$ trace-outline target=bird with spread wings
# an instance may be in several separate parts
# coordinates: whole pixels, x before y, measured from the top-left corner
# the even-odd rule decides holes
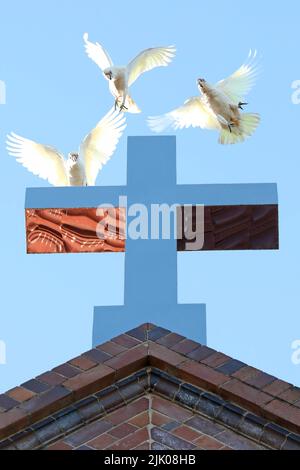
[[[198,79],[197,83],[201,95],[190,98],[180,107],[161,116],[148,117],[148,121],[149,127],[155,132],[161,132],[170,127],[176,130],[191,127],[199,127],[203,129],[215,130],[219,131],[219,143],[224,144],[233,144],[244,141],[246,137],[251,136],[256,129],[260,121],[260,114],[252,113],[243,113],[244,106],[246,106],[245,97],[250,91],[254,85],[258,74],[258,69],[256,61],[256,51],[253,55],[250,50],[248,61],[229,77],[220,81],[214,85],[209,84],[205,79]]]
[[[114,152],[126,126],[124,115],[119,113],[112,109],[105,115],[97,125],[85,138],[82,142],[79,149],[79,153],[73,152],[68,154],[68,159],[54,147],[47,146],[25,138],[12,133],[7,136],[7,149],[10,155],[14,156],[16,160],[31,172],[55,186],[94,186],[99,172],[112,156]]]
[[[137,113],[141,112],[129,93],[129,87],[137,80],[140,75],[157,67],[169,65],[175,54],[176,50],[174,46],[149,48],[143,51],[137,56],[126,66],[114,66],[113,62],[108,53],[100,43],[93,43],[89,41],[87,32],[84,35],[85,49],[87,54],[99,67],[102,71],[104,76],[109,82],[109,89],[115,100],[115,110],[118,106],[121,111],[127,111],[131,113]]]

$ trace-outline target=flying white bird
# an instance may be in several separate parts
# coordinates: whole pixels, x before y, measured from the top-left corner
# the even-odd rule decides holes
[[[83,37],[85,42],[85,47],[87,55],[99,66],[102,71],[104,76],[109,82],[109,88],[111,93],[115,99],[115,110],[118,105],[120,110],[127,111],[131,113],[140,113],[140,110],[129,94],[129,88],[137,79],[143,73],[160,66],[167,66],[171,61],[175,54],[176,50],[174,46],[150,48],[142,52],[126,66],[114,66],[111,58],[104,48],[98,43],[93,43],[88,40],[88,33],[85,33]]]
[[[81,144],[79,149],[79,153],[74,152],[69,153],[67,161],[59,151],[52,147],[43,145],[19,136],[13,133],[7,136],[7,149],[10,155],[16,157],[17,161],[34,174],[47,181],[54,186],[94,186],[98,173],[107,162],[113,154],[126,126],[125,116],[111,109],[98,124],[85,138]]]
[[[191,127],[198,127],[205,129],[217,130],[220,132],[219,143],[224,144],[233,144],[244,141],[246,137],[252,135],[260,122],[260,118],[259,114],[249,113],[242,113],[243,107],[248,104],[244,102],[246,96],[254,85],[258,73],[258,69],[255,61],[256,55],[256,51],[253,55],[250,50],[248,61],[230,76],[214,85],[210,85],[205,79],[198,79],[197,82],[201,96],[192,97],[185,102],[183,106],[161,116],[149,117],[148,120],[149,127],[155,132],[161,132],[170,127],[176,130]]]

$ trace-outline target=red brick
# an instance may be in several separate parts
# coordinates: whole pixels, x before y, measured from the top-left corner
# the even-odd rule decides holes
[[[57,372],[50,371],[52,372],[49,371],[37,377],[37,379],[41,381],[42,382],[55,386],[55,385],[59,385],[65,381],[67,379],[61,375],[56,373]]]
[[[212,349],[205,346],[199,346],[199,347],[188,354],[186,355],[191,359],[192,359],[196,361],[201,361],[206,358],[213,354],[215,354],[216,351]]]
[[[109,434],[116,438],[121,439],[137,430],[138,429],[134,426],[127,423],[124,423],[110,430]]]
[[[53,369],[53,371],[58,373],[66,378],[71,378],[81,373],[81,370],[70,365],[71,364],[66,363],[65,364],[61,364],[61,365]]]
[[[155,325],[151,323],[145,323],[125,333],[125,334],[129,336],[131,336],[139,340],[143,341],[147,340],[147,333],[153,330],[159,328]]]
[[[218,387],[228,381],[228,377],[225,375],[215,370],[204,365],[191,360],[189,360],[178,367],[179,372],[178,373],[179,377],[185,381],[193,383],[194,385],[206,388],[207,390],[216,391]]]
[[[185,355],[193,351],[199,347],[199,343],[197,343],[188,339],[184,339],[184,340],[179,343],[178,343],[171,348],[172,350],[184,355]]]
[[[169,333],[169,334],[157,340],[157,343],[166,347],[171,348],[178,343],[184,339],[185,339],[185,337],[177,334],[175,333]]]
[[[300,409],[294,406],[284,402],[277,399],[274,399],[263,408],[265,409],[276,422],[291,429],[296,432],[300,434]]]
[[[145,324],[143,325],[126,332],[126,336],[127,335],[136,339],[143,342],[147,340],[148,331],[147,324]]]
[[[103,419],[91,423],[81,428],[72,434],[71,434],[64,438],[64,441],[68,444],[75,446],[73,447],[78,447],[91,441],[97,437],[107,432],[112,426],[110,422],[105,419]]]
[[[188,441],[188,442],[192,442],[199,438],[200,434],[194,430],[187,426],[183,425],[173,431],[172,432],[172,433],[181,438]]]
[[[182,422],[192,417],[194,415],[190,411],[169,401],[157,396],[153,396],[152,403],[152,408],[160,413],[161,413],[177,421]]]
[[[219,352],[217,352],[209,356],[201,361],[202,363],[209,366],[213,368],[216,368],[222,365],[227,361],[231,359],[231,358],[226,355]]]
[[[133,449],[134,450],[150,450],[150,445],[149,441],[145,441],[145,442],[138,446]]]
[[[207,450],[217,450],[221,449],[224,445],[224,444],[213,438],[208,436],[202,435],[204,436],[202,436],[194,442],[196,445],[202,449]]]
[[[166,366],[177,366],[183,362],[187,360],[185,357],[167,348],[156,343],[149,342],[149,361],[151,366],[160,368],[164,370],[166,369]]]
[[[257,388],[260,389],[264,388],[267,385],[271,383],[276,379],[272,376],[261,371],[258,371],[258,373],[250,377],[244,378],[244,382]]]
[[[141,344],[141,342],[125,334],[123,334],[112,339],[111,341],[128,349],[128,348],[132,348],[140,344]]]
[[[282,393],[279,397],[280,399],[288,402],[292,404],[300,400],[300,388],[294,387]]]
[[[22,387],[17,387],[13,389],[12,389],[6,393],[10,396],[10,397],[19,402],[23,402],[35,396],[35,393],[28,390]]]
[[[264,387],[263,390],[266,393],[268,393],[274,396],[278,396],[279,395],[290,388],[291,388],[291,384],[288,383],[278,379],[269,384]]]
[[[152,413],[151,424],[152,424],[156,426],[164,426],[162,425],[169,423],[173,419],[170,417],[154,411],[152,411]]]
[[[52,387],[49,385],[41,382],[36,379],[32,379],[20,385],[24,388],[33,392],[37,394],[44,392],[50,389]]]
[[[138,415],[129,421],[129,424],[142,428],[148,425],[149,423],[149,415],[148,411]]]
[[[109,448],[109,450],[130,450],[138,446],[143,443],[149,439],[149,436],[147,428],[143,428],[130,435],[119,441],[113,444]]]
[[[233,377],[237,378],[242,381],[243,381],[246,379],[251,378],[256,376],[258,372],[260,372],[259,370],[249,366],[245,366],[233,374],[232,373]]]
[[[47,450],[60,451],[64,451],[71,450],[74,448],[70,445],[69,445],[62,441],[59,441],[53,444],[48,447],[47,446]]]
[[[105,366],[106,365],[116,371],[116,379],[120,379],[133,373],[140,368],[147,366],[148,354],[146,343],[139,346],[124,352],[113,358],[105,362]]]
[[[149,409],[149,401],[147,398],[143,397],[127,405],[108,415],[107,418],[112,424],[117,425],[121,423],[125,422],[139,414]]]
[[[150,341],[156,342],[163,337],[167,336],[170,332],[170,331],[164,328],[160,327],[155,327],[155,328],[148,332],[148,337],[146,338]]]
[[[72,401],[72,393],[61,385],[59,385],[54,387],[40,395],[37,395],[31,399],[21,404],[20,408],[27,412],[30,416],[31,423],[38,420],[46,417],[62,408],[69,405]]]
[[[223,443],[223,445],[230,447],[235,450],[262,450],[265,448],[264,447],[253,441],[229,429],[225,429],[224,431],[220,433],[217,437],[217,440]]]
[[[89,370],[96,366],[97,364],[97,363],[83,356],[79,356],[68,362],[70,364],[79,368],[84,371]]]
[[[114,382],[115,375],[115,371],[109,367],[102,364],[95,367],[88,371],[82,373],[74,377],[69,379],[64,383],[64,387],[65,387],[74,392],[74,395],[76,399],[84,398],[86,395],[92,394],[101,390]]]
[[[271,396],[235,379],[232,379],[221,387],[224,397],[234,400],[238,403],[243,405],[244,404],[250,405],[252,410],[256,410],[258,405],[260,407],[265,404],[269,402],[272,398]]]
[[[111,355],[108,354],[98,349],[94,348],[86,352],[82,355],[83,357],[88,359],[98,364],[101,364],[111,358]]]
[[[151,428],[151,435],[152,439],[155,443],[159,443],[160,445],[159,447],[155,446],[156,449],[162,446],[166,446],[171,449],[178,450],[191,450],[196,448],[196,445],[184,440],[169,432],[161,428]]]
[[[6,394],[0,394],[0,411],[7,411],[15,407],[20,403]]]
[[[87,445],[98,450],[102,450],[105,449],[116,441],[116,438],[106,433],[105,433],[91,441],[90,441],[86,444],[89,444]]]
[[[126,349],[126,348],[122,346],[111,341],[109,341],[97,347],[97,349],[98,349],[112,356],[115,356],[127,350]]]
[[[19,431],[23,428],[29,423],[27,414],[22,410],[18,408],[13,409],[8,411],[0,414],[0,439],[3,439],[8,436]]]

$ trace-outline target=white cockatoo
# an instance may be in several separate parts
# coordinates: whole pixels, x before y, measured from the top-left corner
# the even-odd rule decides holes
[[[233,144],[244,141],[246,137],[252,135],[260,122],[260,118],[259,114],[249,113],[242,113],[243,107],[248,104],[244,102],[245,98],[255,83],[258,71],[257,65],[255,60],[256,56],[256,51],[253,55],[250,50],[248,61],[230,76],[214,85],[209,84],[206,80],[202,79],[197,80],[198,87],[201,95],[189,99],[180,107],[172,111],[161,116],[149,117],[148,120],[149,127],[155,132],[161,132],[170,127],[177,129],[181,129],[191,127],[198,127],[205,129],[217,130],[220,132],[219,143],[224,144]]]
[[[47,181],[54,186],[94,186],[98,174],[101,169],[108,161],[113,154],[126,126],[124,115],[111,109],[98,124],[85,138],[81,144],[79,149],[79,153],[74,152],[69,153],[67,161],[59,151],[52,147],[37,143],[12,133],[7,136],[7,149],[10,155],[14,156],[22,165],[34,174]]]
[[[115,110],[118,105],[120,110],[127,111],[131,113],[140,113],[140,110],[129,94],[129,88],[137,79],[143,73],[160,66],[167,66],[174,57],[176,50],[174,46],[150,48],[142,52],[136,57],[126,66],[114,66],[111,58],[104,48],[98,43],[93,43],[88,40],[88,33],[84,33],[84,38],[86,53],[101,69],[105,78],[109,81],[109,88],[111,93],[115,99]]]

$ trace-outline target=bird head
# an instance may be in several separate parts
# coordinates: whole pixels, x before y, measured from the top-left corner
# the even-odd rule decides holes
[[[112,70],[111,69],[108,69],[104,70],[104,75],[107,80],[112,80],[113,76]]]
[[[200,89],[201,89],[205,88],[206,80],[202,78],[199,78],[197,81],[197,83]]]
[[[68,156],[71,161],[75,163],[78,161],[79,155],[79,154],[75,152],[73,152],[69,153],[69,156]]]

